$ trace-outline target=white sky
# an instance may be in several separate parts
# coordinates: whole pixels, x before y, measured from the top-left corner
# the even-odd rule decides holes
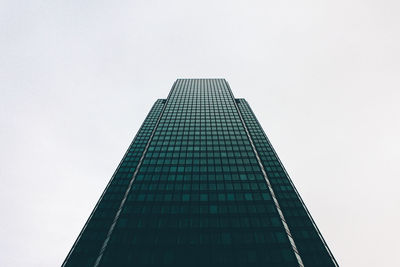
[[[341,0],[221,1],[62,1],[58,0],[34,1],[0,0],[0,182],[0,266],[58,266],[63,261],[112,174],[155,100],[166,97],[176,78],[222,77],[228,80],[235,96],[247,99],[271,140],[332,251],[341,266],[400,266],[399,246],[400,204],[399,183],[400,135],[400,80],[400,5],[398,1]]]

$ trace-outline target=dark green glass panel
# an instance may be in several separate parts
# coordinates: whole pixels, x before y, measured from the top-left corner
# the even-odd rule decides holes
[[[301,202],[270,144],[245,101],[235,100],[226,81],[222,79],[181,79],[176,81],[167,99],[157,101],[117,170],[99,203],[66,260],[64,266],[297,266],[302,265],[302,259],[306,266],[328,266],[334,262]]]

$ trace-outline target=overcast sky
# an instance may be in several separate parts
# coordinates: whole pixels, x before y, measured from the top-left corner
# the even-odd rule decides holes
[[[88,1],[34,1],[0,0],[0,179],[0,252],[0,266],[60,266],[132,139],[156,99],[166,97],[176,78],[227,78],[236,97],[247,99],[288,171],[339,264],[343,266],[400,266],[399,250],[400,220],[399,166],[400,152],[400,80],[400,5],[398,1],[341,0],[221,1]]]

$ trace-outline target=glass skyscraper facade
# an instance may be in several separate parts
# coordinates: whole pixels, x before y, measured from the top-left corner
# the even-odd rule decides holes
[[[167,98],[156,101],[114,174],[64,262],[62,266],[177,266],[338,266],[267,137],[245,99],[235,99],[227,82],[223,79],[178,79],[174,84]]]

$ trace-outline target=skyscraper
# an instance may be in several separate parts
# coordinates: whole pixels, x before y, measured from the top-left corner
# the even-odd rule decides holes
[[[337,266],[336,262],[257,119],[244,99],[235,99],[227,82],[223,79],[179,79],[174,84],[167,98],[157,100],[127,151],[64,262],[63,266],[253,266]]]

